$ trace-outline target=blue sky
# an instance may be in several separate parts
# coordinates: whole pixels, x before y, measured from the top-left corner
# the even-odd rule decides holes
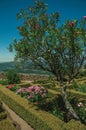
[[[20,21],[18,19],[17,21],[16,15],[20,10],[20,9],[29,7],[29,6],[33,5],[34,1],[35,0],[0,0],[0,62],[11,61],[13,60],[14,56],[14,54],[9,52],[7,48],[8,48],[9,44],[12,43],[14,38],[20,39],[19,38],[19,33],[17,29],[18,25],[20,25]],[[86,0],[45,0],[46,3],[48,3],[48,13],[54,12],[57,11],[59,12],[61,17],[60,16],[61,24],[64,20],[69,19],[74,19],[78,18],[79,19],[86,15]]]

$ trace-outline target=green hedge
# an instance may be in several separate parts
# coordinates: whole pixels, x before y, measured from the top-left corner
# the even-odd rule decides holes
[[[37,109],[37,107],[32,105],[33,104],[29,103],[28,102],[26,99],[22,98],[18,95],[16,95],[12,92],[6,88],[5,87],[1,87],[0,90],[0,97],[2,100],[3,101],[12,109],[24,119],[29,124],[36,130],[62,130],[62,126],[64,125],[64,122],[59,119],[58,118],[53,116],[53,115],[41,110]]]
[[[1,121],[0,122],[0,130],[16,130],[16,129],[13,125],[11,121],[9,119],[5,119]]]
[[[86,93],[80,92],[73,90],[67,90],[67,94],[69,98],[71,98],[75,96],[76,97],[79,99],[86,99]],[[61,94],[60,89],[59,91],[50,89],[47,90],[54,95],[55,95],[58,94],[56,95]]]
[[[76,91],[72,90],[68,90],[67,93],[69,98],[75,97],[79,99],[86,100],[86,93]]]
[[[85,126],[78,121],[72,120],[70,121],[64,125],[63,130],[86,130],[86,126]]]
[[[6,118],[7,117],[7,113],[4,111],[0,113],[0,121]]]

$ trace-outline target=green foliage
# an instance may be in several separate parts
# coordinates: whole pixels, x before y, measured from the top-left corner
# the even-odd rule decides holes
[[[9,84],[8,83],[8,80],[0,80],[0,84],[5,85]]]
[[[7,118],[7,113],[4,111],[0,113],[0,121],[6,118]]]
[[[86,69],[81,71],[80,72],[78,75],[78,77],[86,77]]]
[[[9,84],[20,83],[20,79],[16,71],[15,73],[15,70],[9,70],[6,74],[8,81]]]
[[[0,112],[2,112],[3,111],[2,106],[2,101],[0,99]]]
[[[55,96],[52,98],[48,99],[43,102],[39,102],[38,107],[44,110],[49,112],[54,115],[60,118],[61,120],[66,121],[66,117],[67,116],[66,109],[64,106],[64,103],[62,98],[61,95],[57,95],[59,96]],[[65,117],[65,113],[66,115]]]
[[[8,85],[7,88],[15,92],[20,88],[18,85],[14,84],[10,85]]]
[[[86,105],[85,108],[82,107],[78,109],[78,113],[81,121],[86,125]]]
[[[0,99],[0,121],[6,118],[7,117],[7,113],[3,110],[2,105],[2,101]]]
[[[5,119],[1,121],[0,122],[0,130],[16,130],[16,129],[13,125],[11,121],[9,119]]]
[[[82,123],[84,123],[86,126],[86,101],[82,99],[80,102],[79,99],[74,99],[74,97],[71,101],[71,103],[79,117]]]
[[[82,125],[80,125],[82,124],[78,121],[77,120],[75,124],[75,120],[70,120],[70,122],[66,123],[63,128],[63,130],[86,130],[86,126]]]
[[[72,85],[73,89],[75,89],[77,91],[85,93],[86,91],[86,84],[77,84],[75,81]]]

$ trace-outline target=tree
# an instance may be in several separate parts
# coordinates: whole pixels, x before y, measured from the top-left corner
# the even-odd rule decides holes
[[[16,16],[21,19],[22,19],[23,23],[21,27],[20,25],[18,28],[22,37],[20,41],[14,40],[14,44],[11,44],[9,48],[10,51],[14,51],[12,50],[14,49],[16,53],[16,57],[14,58],[21,60],[27,60],[31,59],[34,63],[38,65],[43,69],[48,71],[54,74],[59,82],[62,94],[63,99],[65,103],[66,108],[75,119],[79,120],[79,118],[72,107],[68,100],[67,96],[66,89],[67,88],[69,83],[76,77],[80,70],[85,60],[86,54],[86,16],[83,17],[80,21],[76,20],[68,20],[62,25],[58,24],[59,20],[59,13],[57,12],[51,14],[47,14],[47,4],[46,4],[42,1],[35,1],[35,5],[25,10],[21,10],[19,14]],[[64,78],[66,78],[66,82],[64,84]]]

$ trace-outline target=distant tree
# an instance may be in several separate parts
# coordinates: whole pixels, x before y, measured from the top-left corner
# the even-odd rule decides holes
[[[23,25],[18,27],[20,34],[23,37],[19,40],[21,41],[14,40],[14,44],[10,44],[9,50],[11,51],[15,50],[16,54],[15,59],[22,60],[27,60],[31,59],[32,61],[43,69],[48,71],[54,74],[59,82],[59,83],[61,90],[63,99],[65,103],[66,108],[69,112],[75,119],[79,120],[79,118],[71,105],[68,100],[67,96],[66,89],[71,81],[76,77],[80,70],[85,60],[86,54],[86,16],[83,17],[80,21],[76,20],[68,20],[62,25],[58,24],[59,20],[59,13],[57,12],[51,14],[47,14],[47,4],[46,4],[42,1],[35,1],[35,5],[25,10],[21,10],[17,17],[23,20]],[[66,79],[65,83],[64,84],[64,79]]]

